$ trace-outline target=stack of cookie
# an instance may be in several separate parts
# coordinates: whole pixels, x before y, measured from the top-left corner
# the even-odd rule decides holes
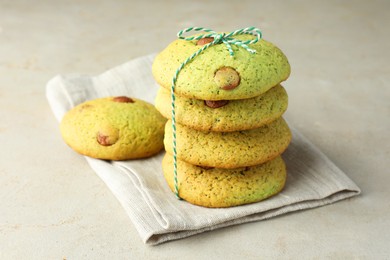
[[[233,46],[234,56],[230,56],[224,44],[217,44],[205,50],[180,71],[175,87],[176,140],[177,144],[177,171],[179,196],[190,203],[207,207],[227,207],[256,202],[277,194],[284,186],[286,179],[286,168],[280,155],[284,152],[291,140],[291,133],[282,115],[287,108],[288,98],[285,90],[279,83],[289,78],[290,66],[286,57],[275,45],[263,40],[248,46],[257,52],[252,54],[242,47]],[[171,95],[170,90],[172,77],[180,64],[212,39],[205,38],[198,41],[175,40],[157,56],[153,64],[153,74],[160,87],[156,100],[156,107],[165,118],[171,119]],[[169,119],[166,125],[164,142],[166,154],[163,160],[163,170],[165,178],[174,191],[172,123]],[[250,35],[239,35],[233,37],[244,41],[254,37]]]

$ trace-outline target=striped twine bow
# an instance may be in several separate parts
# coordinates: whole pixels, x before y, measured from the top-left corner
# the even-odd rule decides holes
[[[178,32],[177,34],[178,38],[188,41],[198,40],[211,37],[215,40],[205,45],[201,48],[195,52],[183,62],[181,64],[176,71],[172,79],[171,92],[171,114],[172,128],[173,146],[173,150],[174,182],[174,192],[177,198],[180,199],[179,192],[177,172],[177,155],[176,128],[175,100],[174,92],[178,76],[181,70],[191,61],[201,53],[209,47],[217,44],[224,43],[229,51],[230,56],[235,56],[231,45],[236,45],[243,48],[252,54],[257,52],[253,49],[249,48],[248,44],[253,44],[261,40],[262,36],[261,31],[257,28],[253,27],[249,27],[241,29],[228,33],[218,33],[212,30],[201,27],[189,27]],[[237,35],[242,35],[245,34],[256,36],[256,38],[250,40],[242,41],[231,37]],[[195,36],[183,37],[182,34],[192,31],[198,32],[202,31],[206,33]]]

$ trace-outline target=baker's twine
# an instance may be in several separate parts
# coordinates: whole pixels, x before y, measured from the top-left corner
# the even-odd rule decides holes
[[[172,126],[173,148],[173,155],[174,177],[174,192],[177,198],[181,199],[179,195],[178,179],[177,168],[177,149],[176,134],[175,93],[174,93],[178,75],[183,68],[196,57],[205,50],[211,46],[218,44],[223,43],[225,44],[229,52],[230,56],[235,56],[231,45],[236,45],[243,48],[247,51],[253,54],[256,53],[256,50],[252,49],[247,45],[253,44],[259,41],[262,37],[262,33],[258,28],[254,27],[249,27],[241,29],[228,33],[218,33],[212,30],[206,28],[200,27],[189,27],[178,32],[177,34],[178,38],[188,41],[198,40],[211,37],[214,39],[212,42],[206,44],[201,48],[195,52],[183,62],[181,64],[176,71],[172,79],[171,92],[171,116]],[[242,35],[244,34],[252,35],[256,37],[251,40],[242,41],[238,39],[231,37],[237,35]],[[195,36],[183,37],[182,35],[190,31],[201,32],[205,32],[204,34],[200,34]]]

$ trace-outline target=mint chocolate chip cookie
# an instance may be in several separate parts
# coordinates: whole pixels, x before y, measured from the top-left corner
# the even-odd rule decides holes
[[[257,128],[270,123],[280,117],[286,111],[288,103],[288,97],[286,91],[281,85],[277,85],[261,95],[253,98],[236,100],[221,100],[217,101],[201,100],[179,96],[176,96],[176,107],[175,111],[176,117],[176,122],[191,128],[202,131],[207,131],[228,132],[252,129]],[[164,88],[159,88],[155,102],[156,108],[161,112],[163,116],[169,119],[171,118],[171,96],[169,91]]]
[[[197,166],[178,160],[177,166],[180,173],[178,177],[179,196],[189,202],[196,205],[215,208],[236,206],[260,201],[270,197],[276,194],[282,190],[286,181],[286,168],[284,162],[280,156],[263,164],[250,167],[245,167],[233,169],[207,168]],[[173,163],[173,159],[170,154],[166,154],[163,160],[162,165],[165,179],[173,192],[174,190]]]
[[[103,98],[87,101],[71,109],[63,118],[60,125],[61,134],[65,142],[72,148],[79,153],[91,157],[110,160],[123,160],[148,157],[157,153],[163,148],[164,125],[166,121],[154,107],[153,105],[139,99],[122,96]]]
[[[251,98],[261,95],[271,88],[288,78],[290,74],[290,66],[286,57],[281,50],[271,43],[265,40],[261,40],[256,43],[250,44],[250,48],[256,51],[256,53],[251,53],[241,47],[233,45],[234,56],[230,56],[229,52],[224,44],[217,44],[205,50],[189,63],[183,67],[178,76],[174,92],[180,96],[204,100],[227,100]],[[153,75],[157,82],[166,89],[170,89],[173,75],[179,67],[185,60],[203,46],[196,41],[189,41],[178,39],[173,42],[155,58],[152,68]],[[237,35],[232,37],[243,41],[253,39],[253,35]]]

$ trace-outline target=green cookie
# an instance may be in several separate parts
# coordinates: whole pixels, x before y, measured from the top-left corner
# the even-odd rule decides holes
[[[215,208],[236,206],[260,201],[270,197],[276,194],[282,190],[286,181],[286,168],[284,162],[280,156],[263,164],[251,167],[238,168],[234,169],[204,168],[186,163],[184,161],[178,160],[177,164],[179,196],[190,203],[201,206]],[[172,191],[174,191],[173,160],[172,155],[166,154],[162,162],[164,175],[167,182]]]
[[[71,109],[63,118],[60,125],[61,134],[65,142],[72,148],[79,153],[91,157],[110,160],[123,160],[148,157],[157,153],[163,148],[164,125],[166,121],[154,107],[154,106],[140,99],[123,97],[110,97],[97,99],[85,102]]]
[[[274,86],[287,79],[290,73],[290,66],[286,57],[281,50],[269,42],[262,40],[248,46],[257,52],[253,54],[242,47],[231,45],[235,55],[231,57],[225,44],[218,44],[210,47],[197,56],[181,70],[178,76],[175,88],[175,92],[180,96],[204,100],[227,100],[251,98],[261,95]],[[195,41],[189,41],[178,39],[173,42],[156,57],[152,67],[153,74],[157,82],[166,89],[171,89],[172,79],[176,71],[185,60],[202,47]],[[241,40],[249,40],[254,38],[254,36],[248,35],[238,35],[232,37]]]
[[[257,165],[272,159],[284,152],[291,140],[291,133],[289,127],[282,117],[270,123],[259,128],[249,130],[232,132],[209,132],[199,131],[177,124],[176,125],[177,158],[194,165],[222,168],[234,168]],[[164,141],[165,149],[168,153],[173,154],[172,128],[170,119],[166,124]]]
[[[281,85],[277,85],[261,95],[253,98],[247,99],[223,101],[207,101],[176,96],[175,108],[176,122],[194,129],[204,131],[210,131],[227,132],[252,129],[260,127],[273,121],[280,117],[287,109],[288,101],[288,97],[286,91]],[[155,101],[156,108],[161,112],[163,116],[169,119],[171,118],[171,96],[169,91],[164,88],[160,88]]]

